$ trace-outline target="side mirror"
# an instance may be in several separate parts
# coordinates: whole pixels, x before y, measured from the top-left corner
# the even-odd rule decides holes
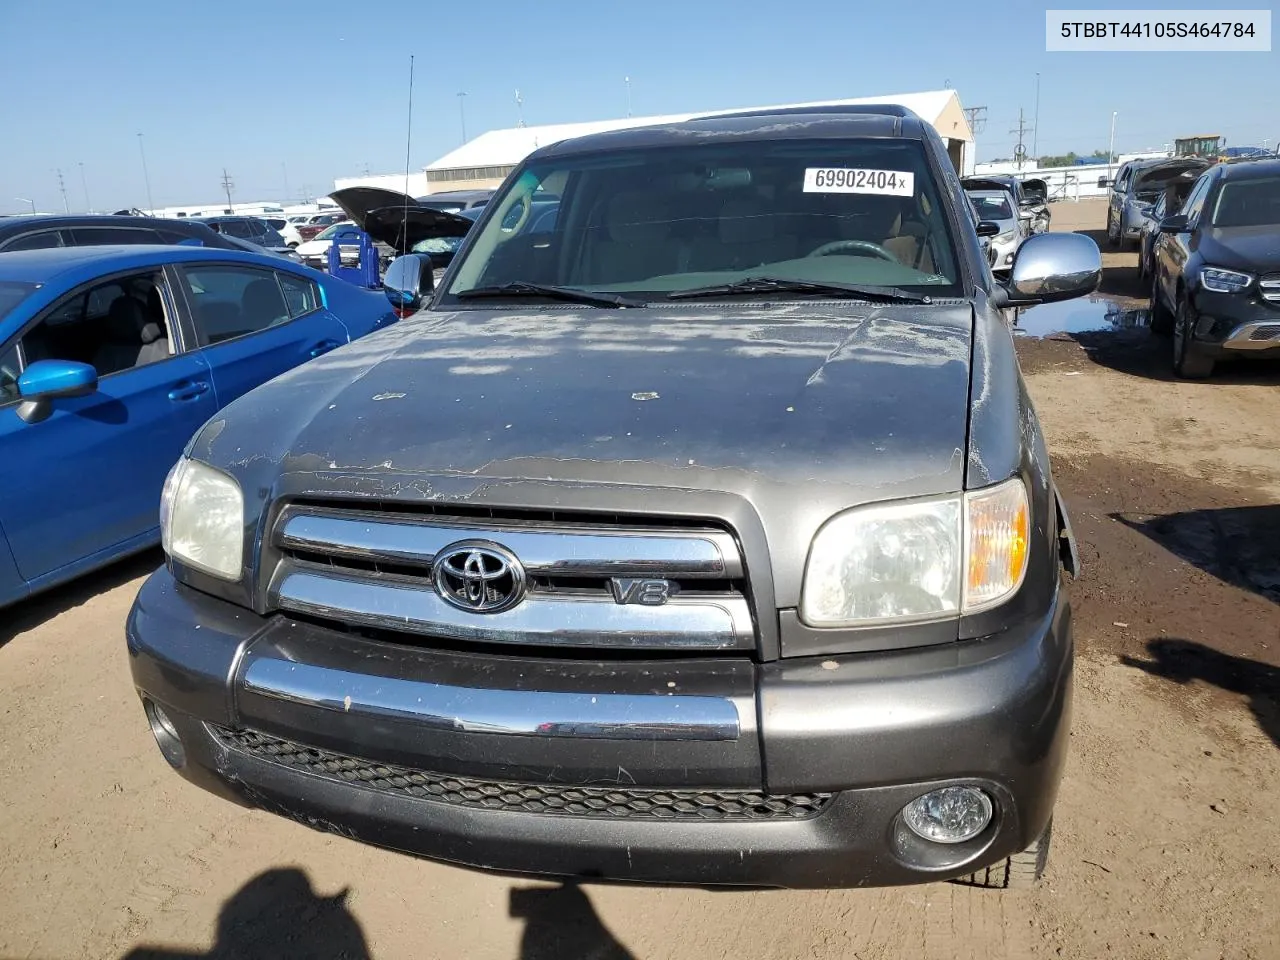
[[[1185,232],[1189,225],[1189,219],[1186,215],[1178,214],[1167,216],[1160,221],[1159,228],[1160,232],[1173,234]]]
[[[388,267],[382,281],[384,292],[399,317],[404,318],[416,312],[434,291],[434,268],[429,256],[422,254],[408,254],[395,259]]]
[[[1027,238],[1016,252],[1007,283],[996,291],[995,305],[1000,307],[1023,306],[1062,301],[1090,294],[1098,288],[1102,274],[1101,254],[1096,243],[1085,235],[1072,233],[1040,233]]]
[[[980,221],[976,226],[976,232],[979,237],[990,237],[997,236],[1000,232],[1000,227],[998,223],[994,221]]]
[[[1106,176],[1098,177],[1097,184],[1098,187],[1103,188],[1113,185],[1114,181],[1109,179]]]
[[[96,391],[98,381],[97,372],[93,366],[78,362],[59,360],[47,360],[34,362],[19,376],[17,384],[21,402],[16,413],[27,423],[37,423],[47,418],[52,412],[52,403],[54,399],[86,396]]]

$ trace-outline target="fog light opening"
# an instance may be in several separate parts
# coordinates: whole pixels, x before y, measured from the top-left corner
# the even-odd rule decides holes
[[[163,757],[174,769],[181,769],[185,764],[185,751],[179,732],[161,706],[149,700],[144,700],[144,708],[151,730]]]
[[[930,792],[910,802],[902,810],[902,820],[913,833],[926,840],[946,844],[958,844],[972,839],[980,834],[991,821],[993,813],[992,801],[985,792],[976,787],[952,786]]]

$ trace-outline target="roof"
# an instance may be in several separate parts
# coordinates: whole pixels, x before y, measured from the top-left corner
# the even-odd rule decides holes
[[[759,107],[748,107],[730,111],[721,110],[528,127],[517,127],[486,132],[427,166],[427,171],[490,166],[515,166],[537,149],[568,139],[636,127],[667,126],[702,117],[717,117],[729,114],[793,111],[799,108],[807,108],[894,104],[906,107],[927,123],[934,124],[958,97],[953,89],[926,92]],[[961,139],[972,139],[972,134],[966,128]]]
[[[0,229],[7,233],[24,231],[30,228],[53,229],[78,226],[117,226],[154,227],[160,224],[167,226],[183,223],[185,220],[147,217],[123,216],[104,214],[95,215],[89,214],[73,215],[61,214],[24,215],[6,216],[0,220]]]
[[[919,117],[825,111],[811,114],[790,113],[786,124],[777,123],[777,113],[753,113],[745,116],[723,115],[673,123],[603,132],[561,141],[536,151],[539,157],[573,155],[608,150],[671,146],[686,146],[694,143],[721,140],[767,140],[810,138],[892,137],[922,140],[927,129]]]
[[[39,250],[6,252],[0,255],[0,280],[43,283],[63,274],[81,270],[90,275],[117,269],[126,269],[184,261],[216,260],[225,261],[229,259],[275,267],[288,262],[270,254],[258,254],[245,251],[184,245],[94,245],[48,248]]]
[[[1268,177],[1280,176],[1280,158],[1265,159],[1259,158],[1242,163],[1233,163],[1217,164],[1213,169],[1219,169],[1221,178],[1228,180],[1244,180]]]

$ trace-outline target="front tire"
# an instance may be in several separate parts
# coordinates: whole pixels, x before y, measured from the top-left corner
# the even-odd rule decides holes
[[[990,889],[1025,889],[1033,887],[1042,876],[1048,862],[1052,831],[1052,817],[1041,835],[1027,848],[977,872],[961,878],[957,878],[956,883]]]
[[[1119,232],[1119,227],[1115,224],[1112,211],[1109,208],[1107,222],[1107,238],[1110,245],[1114,247],[1119,248],[1121,244],[1121,240]]]
[[[1205,379],[1212,374],[1215,363],[1214,359],[1204,354],[1194,341],[1191,326],[1191,308],[1184,296],[1178,300],[1174,326],[1174,372],[1182,379]]]
[[[1153,334],[1160,336],[1168,336],[1173,333],[1174,316],[1163,303],[1160,296],[1158,273],[1153,269],[1151,273],[1150,314],[1150,328]]]

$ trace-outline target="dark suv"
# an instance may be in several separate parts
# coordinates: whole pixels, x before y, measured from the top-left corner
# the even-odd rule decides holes
[[[171,244],[194,241],[211,248],[242,249],[239,245],[228,241],[205,225],[191,220],[172,220],[141,216],[95,215],[63,216],[36,215],[4,217],[0,222],[0,252],[41,249],[65,246],[132,244]]]
[[[1189,378],[1209,377],[1218,359],[1235,356],[1280,357],[1280,160],[1251,160],[1240,163],[1218,163],[1199,176],[1178,213],[1162,219],[1152,252],[1151,326],[1154,332],[1173,335],[1173,361],[1176,374]]]
[[[1040,234],[1022,244],[1005,287],[991,280],[959,180],[934,129],[900,107],[870,113],[728,116],[596,135],[539,149],[497,191],[419,317],[305,364],[232,404],[196,435],[167,482],[161,513],[168,562],[141,589],[126,625],[133,677],[161,754],[187,779],[215,793],[357,839],[447,861],[515,872],[653,882],[817,887],[909,883],[960,877],[991,887],[1029,882],[1043,870],[1068,737],[1072,682],[1071,614],[1060,571],[1076,568],[1071,536],[1002,308],[1076,297],[1097,288],[1099,249],[1084,235]],[[433,281],[429,257],[410,255],[392,263],[384,284],[400,312],[422,308]],[[560,198],[553,218],[535,209],[546,194]]]
[[[264,250],[289,259],[300,261],[300,259],[279,233],[263,220],[255,217],[230,215],[198,218],[198,221],[206,225],[216,232],[230,238],[247,241],[260,251]]]

